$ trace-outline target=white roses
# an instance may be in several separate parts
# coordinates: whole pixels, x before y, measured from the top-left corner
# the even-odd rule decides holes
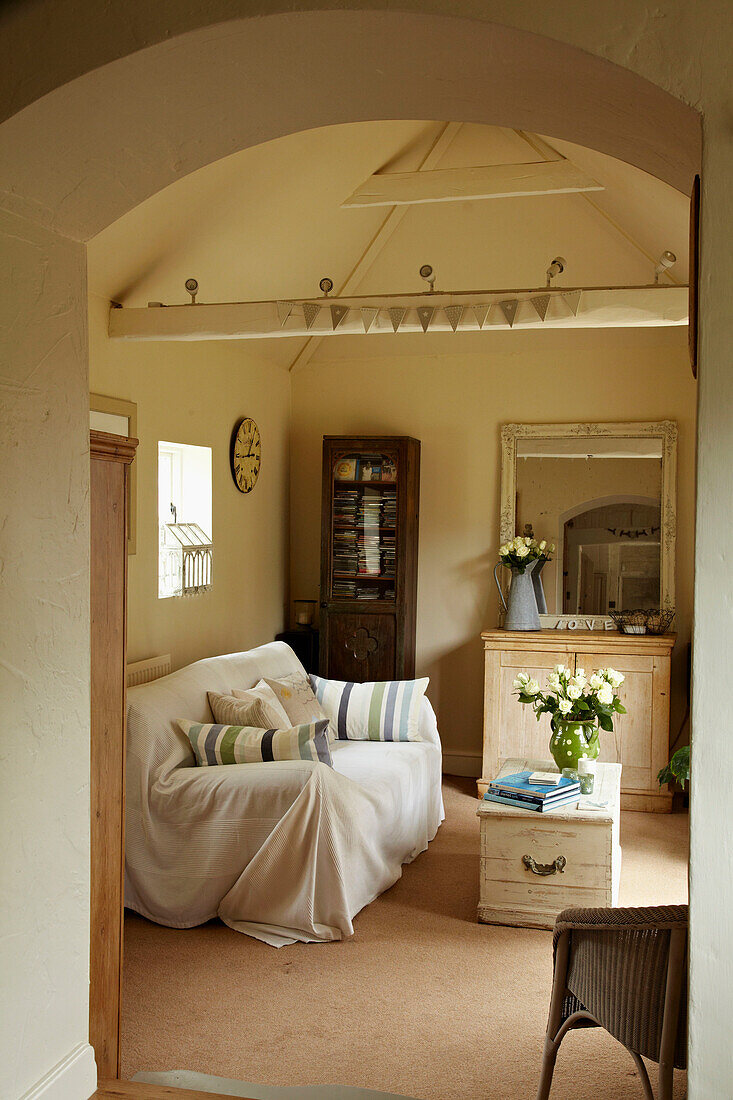
[[[588,678],[584,668],[571,669],[562,664],[557,664],[547,677],[547,689],[543,692],[538,681],[525,672],[518,673],[513,684],[521,703],[532,705],[538,719],[545,713],[550,714],[554,721],[596,723],[607,732],[613,731],[613,716],[626,713],[615,691],[624,681],[624,676],[612,668],[594,670]]]
[[[554,549],[554,544],[548,548],[545,540],[539,543],[530,536],[518,536],[499,547],[500,562],[510,568],[515,569],[520,573],[524,573],[528,564],[541,558],[547,560]]]

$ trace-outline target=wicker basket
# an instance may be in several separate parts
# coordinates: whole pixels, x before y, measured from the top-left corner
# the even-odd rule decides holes
[[[658,609],[646,611],[647,621],[647,633],[654,635],[661,635],[667,633],[671,627],[675,617],[675,611],[672,609]]]
[[[647,613],[643,610],[633,610],[631,611],[612,611],[609,613],[619,632],[626,634],[645,634],[647,631]]]

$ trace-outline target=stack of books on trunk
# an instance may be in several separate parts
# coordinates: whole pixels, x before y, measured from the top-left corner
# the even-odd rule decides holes
[[[490,784],[484,796],[485,800],[493,801],[523,809],[542,813],[577,802],[580,797],[580,786],[578,780],[556,773],[523,771],[515,774],[499,777]]]

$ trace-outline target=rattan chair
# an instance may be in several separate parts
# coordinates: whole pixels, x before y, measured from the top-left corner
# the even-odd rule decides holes
[[[654,1100],[654,1094],[643,1057],[659,1063],[659,1100],[672,1100],[674,1068],[686,1069],[687,1023],[687,968],[688,906],[664,906],[644,908],[567,909],[558,915],[554,930],[554,979],[537,1100],[548,1100],[559,1046],[566,1033],[576,1027],[602,1026],[630,1051],[642,1081],[646,1100]]]

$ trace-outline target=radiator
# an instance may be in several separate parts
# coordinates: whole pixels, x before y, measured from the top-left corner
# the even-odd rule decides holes
[[[166,654],[127,664],[127,686],[131,687],[149,682],[171,673],[171,654]]]

